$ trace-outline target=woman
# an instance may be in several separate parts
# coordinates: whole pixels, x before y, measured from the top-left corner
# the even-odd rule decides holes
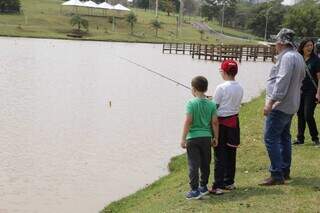
[[[310,135],[312,140],[315,145],[319,145],[319,142],[317,126],[314,117],[314,113],[317,103],[320,99],[320,84],[318,87],[318,81],[320,78],[320,59],[316,55],[314,49],[314,44],[313,40],[309,39],[304,39],[301,43],[298,49],[298,51],[303,57],[305,61],[306,65],[306,75],[303,81],[301,90],[302,90],[301,96],[301,100],[299,110],[297,114],[298,116],[298,130],[297,139],[294,143],[295,145],[304,144],[304,132],[306,127],[306,123],[308,124]]]

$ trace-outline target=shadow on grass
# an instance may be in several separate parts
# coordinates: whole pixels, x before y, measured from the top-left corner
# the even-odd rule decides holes
[[[296,187],[300,187],[309,188],[314,191],[320,192],[320,177],[293,177],[289,184],[292,186]]]
[[[212,201],[217,202],[231,202],[244,201],[250,198],[251,197],[257,197],[261,196],[263,197],[267,195],[281,195],[285,193],[280,189],[282,188],[274,187],[263,187],[257,186],[255,187],[240,187],[233,191],[227,192],[223,195],[221,196],[213,195],[208,198],[204,199],[204,202],[212,203]]]

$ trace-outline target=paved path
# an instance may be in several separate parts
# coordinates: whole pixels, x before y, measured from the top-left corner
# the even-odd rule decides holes
[[[195,28],[199,30],[201,29],[205,31],[208,34],[212,36],[214,36],[218,39],[229,39],[241,41],[249,41],[251,40],[247,39],[226,35],[215,30],[210,27],[206,24],[201,22],[193,22],[192,25]]]

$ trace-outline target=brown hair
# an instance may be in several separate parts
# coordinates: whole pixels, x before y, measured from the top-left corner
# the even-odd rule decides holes
[[[302,40],[298,48],[298,52],[303,56],[304,54],[303,49],[305,45],[309,42],[312,42],[313,46],[313,49],[310,56],[313,57],[315,54],[315,50],[314,52],[315,46],[314,42],[311,38],[307,38],[303,40]]]
[[[193,78],[191,84],[193,88],[200,92],[205,92],[207,91],[208,83],[207,79],[205,77],[201,76],[197,76]]]

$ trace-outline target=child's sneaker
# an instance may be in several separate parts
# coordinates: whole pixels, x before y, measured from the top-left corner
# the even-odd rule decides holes
[[[218,188],[213,188],[208,191],[212,194],[218,195],[222,195],[224,193],[222,189]]]
[[[189,191],[186,195],[186,199],[190,200],[193,199],[197,199],[201,198],[201,194],[199,190],[193,190]]]
[[[236,188],[237,187],[233,184],[228,185],[224,186],[224,189],[229,190],[235,190]]]
[[[207,186],[200,186],[199,189],[198,189],[202,197],[203,196],[209,194],[209,192]]]

